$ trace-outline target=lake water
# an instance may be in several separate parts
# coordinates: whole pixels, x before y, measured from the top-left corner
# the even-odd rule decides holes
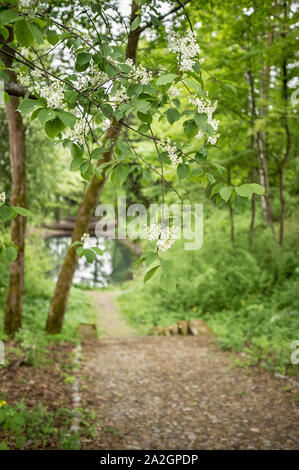
[[[130,269],[131,265],[134,260],[132,255],[128,248],[116,240],[111,240],[90,236],[85,243],[86,248],[96,246],[103,250],[103,255],[97,255],[96,261],[89,263],[86,261],[85,257],[79,258],[78,267],[74,276],[74,284],[92,287],[104,287],[110,284],[127,280],[133,278]],[[46,245],[52,255],[53,267],[51,275],[56,282],[60,268],[71,242],[71,236],[54,236],[45,240]]]

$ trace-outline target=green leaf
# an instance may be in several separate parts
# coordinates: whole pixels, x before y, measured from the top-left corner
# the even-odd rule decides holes
[[[91,249],[86,249],[85,251],[84,249],[84,254],[86,258],[86,260],[90,263],[94,261],[95,261],[96,257],[96,256],[95,252]]]
[[[222,199],[226,202],[230,199],[231,196],[233,191],[233,187],[231,186],[227,186],[229,187],[222,187],[220,191],[220,195]]]
[[[175,74],[171,73],[166,73],[161,75],[160,75],[157,80],[156,85],[159,86],[167,84],[172,82],[179,77]]]
[[[183,179],[187,176],[189,169],[188,165],[187,165],[180,163],[177,168],[177,172],[179,179]]]
[[[102,250],[98,247],[92,247],[92,250],[97,254],[101,256],[104,253],[103,250]]]
[[[197,83],[192,80],[188,78],[185,78],[184,81],[188,87],[192,89],[199,95],[203,97],[204,95],[203,90]]]
[[[254,192],[255,193],[260,195],[264,194],[264,190],[263,190],[262,186],[259,185],[255,183],[250,183],[252,184],[244,184],[240,186],[235,188],[237,194],[242,197],[247,197],[245,198],[251,199],[251,198]]]
[[[213,188],[212,188],[210,196],[212,197],[213,195],[218,194],[223,186],[223,184],[221,183],[216,184]]]
[[[34,38],[38,44],[42,43],[44,38],[43,35],[43,34],[40,29],[36,25],[29,22],[28,23],[28,27],[30,30]]]
[[[140,25],[141,21],[141,18],[139,14],[134,20],[131,25],[130,28],[131,31],[135,31]]]
[[[156,266],[152,268],[148,271],[147,272],[144,277],[144,283],[145,283],[151,279],[154,275],[158,268],[160,268],[160,265],[159,265],[157,266]]]
[[[186,121],[183,124],[184,131],[188,136],[193,137],[195,136],[198,130],[198,127],[195,121],[196,120],[191,119]]]
[[[55,30],[48,29],[47,32],[47,39],[50,44],[54,46],[58,43],[59,39],[59,36]]]
[[[214,131],[212,127],[207,121],[208,118],[206,114],[200,114],[196,112],[194,116],[194,119],[196,123],[199,128],[210,136],[214,134]]]
[[[264,195],[265,193],[263,187],[260,185],[255,183],[251,183],[249,184],[252,188],[253,193],[260,195]]]
[[[150,266],[153,262],[158,260],[158,254],[156,252],[152,251],[145,251],[142,256],[142,260],[144,260],[145,261],[146,267]]]
[[[12,209],[13,209],[15,213],[19,214],[25,217],[31,216],[32,214],[29,210],[22,207],[17,206],[13,206]]]
[[[151,105],[148,101],[144,100],[139,100],[141,99],[134,98],[133,102],[136,109],[138,111],[142,113],[146,114],[149,109],[150,109]]]
[[[196,62],[192,67],[195,72],[199,74],[201,73],[201,64],[198,62]]]
[[[14,33],[17,40],[20,44],[26,47],[30,47],[34,40],[34,36],[31,32],[27,22],[23,19],[20,19],[15,22],[14,27]]]
[[[39,108],[43,107],[45,105],[39,100],[37,100],[26,98],[19,103],[18,109],[22,114],[26,114],[30,113],[36,109]]]
[[[90,180],[94,173],[94,169],[92,164],[91,164],[89,160],[84,160],[84,161],[80,166],[81,175],[84,179],[89,180]]]
[[[105,149],[102,147],[97,147],[99,148],[95,148],[91,153],[91,157],[98,160],[99,158],[100,160],[103,156],[104,151],[105,153]]]
[[[71,171],[75,171],[79,169],[81,165],[85,160],[81,157],[76,157],[78,158],[75,158],[71,161],[70,168]]]
[[[71,146],[71,154],[74,159],[82,157],[82,156],[84,152],[81,146],[80,146],[76,144],[72,143]]]
[[[77,55],[75,66],[75,70],[79,72],[85,71],[88,67],[92,58],[91,54],[86,52],[82,52]]]
[[[58,111],[57,110],[57,114],[60,119],[66,127],[68,127],[73,128],[77,120],[76,116],[73,114],[69,112],[62,110]]]
[[[75,246],[79,246],[77,245],[82,246],[82,242],[77,240],[78,241],[76,241],[72,243],[70,248],[74,247]]]
[[[4,25],[14,22],[20,18],[18,14],[15,12],[9,9],[5,9],[7,10],[1,11],[0,16],[0,22],[3,26]]]
[[[48,121],[46,122],[45,127],[45,131],[49,138],[53,139],[54,138],[59,134],[60,134],[65,127],[65,126],[62,122],[57,116],[54,120]]]
[[[7,221],[11,219],[14,215],[14,212],[12,208],[8,206],[0,206],[0,217],[3,221]]]
[[[6,257],[9,262],[13,262],[17,257],[18,253],[16,249],[12,246],[8,246],[5,251],[5,255]]]
[[[151,124],[152,120],[152,115],[150,113],[146,113],[146,114],[139,111],[137,111],[137,115],[138,117],[141,121],[146,123]]]
[[[114,186],[121,187],[123,184],[129,173],[129,166],[125,164],[120,164],[112,171],[111,176],[111,181]]]
[[[41,124],[44,126],[47,121],[55,119],[56,115],[55,111],[51,109],[44,108],[40,110],[38,114],[38,118]]]
[[[247,197],[245,198],[251,199],[253,192],[253,191],[249,184],[244,184],[240,186],[235,188],[237,194],[242,197]]]
[[[85,250],[84,249],[82,244],[81,246],[79,246],[76,250],[76,252],[80,257],[84,255]]]
[[[173,108],[169,108],[167,111],[167,118],[169,123],[172,124],[180,119],[181,115],[180,114],[177,110],[178,109]]]

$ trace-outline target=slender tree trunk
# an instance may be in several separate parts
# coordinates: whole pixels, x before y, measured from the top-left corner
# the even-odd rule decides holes
[[[272,207],[270,193],[270,188],[268,172],[267,145],[267,135],[264,129],[257,133],[257,146],[260,168],[259,174],[260,178],[260,183],[264,189],[265,194],[262,197],[262,202],[264,214],[264,218],[267,225],[269,225],[274,236],[275,236],[272,213]],[[267,102],[269,93],[270,77],[270,67],[268,63],[265,63],[261,72],[260,88],[261,98],[260,117],[265,118],[268,113],[268,106]],[[267,32],[267,43],[270,47],[273,41],[273,37],[272,32]]]
[[[4,317],[4,332],[9,335],[13,334],[22,326],[22,316],[24,289],[24,256],[25,242],[26,218],[18,214],[12,221],[11,228],[11,239],[14,244],[18,246],[18,254],[16,260],[10,263],[10,272]],[[11,205],[16,206],[26,207],[26,166],[25,159],[26,155],[25,144],[25,129],[21,115],[17,110],[19,102],[19,98],[11,95],[9,101],[6,105],[6,113],[8,122],[10,151],[10,157],[12,180]],[[8,58],[0,52],[0,56],[8,70],[12,64],[12,59]],[[11,83],[15,83],[16,79],[15,74],[10,70],[7,71]],[[10,31],[10,36],[9,40],[12,40],[12,31]]]
[[[257,154],[259,165],[259,181],[264,190],[265,194],[261,198],[265,222],[270,225],[271,229],[274,235],[274,228],[272,218],[272,211],[270,195],[270,189],[268,175],[268,166],[266,152],[266,134],[263,130],[257,133],[256,138],[251,139],[251,145],[255,150]],[[254,78],[251,71],[245,72],[245,77],[250,89],[249,94],[249,106],[251,115],[252,129],[253,129],[257,115],[254,86]],[[267,91],[270,69],[265,65],[262,76],[262,99],[266,101],[267,95]],[[267,106],[263,103],[261,111],[261,115],[265,116],[267,112]]]
[[[250,226],[249,243],[251,250],[253,246],[254,235],[255,229],[256,206],[256,198],[254,193],[251,200],[251,221]],[[254,183],[256,178],[255,173],[256,175],[256,171],[255,168],[252,168],[251,175],[251,179],[252,183]]]
[[[50,311],[47,319],[46,330],[48,333],[55,334],[61,332],[65,312],[74,274],[77,266],[78,259],[75,247],[69,249],[60,271],[51,303]],[[72,242],[80,240],[84,232],[87,232],[89,222],[106,180],[105,173],[101,180],[96,176],[93,177],[84,195],[76,220],[72,235]],[[120,122],[113,120],[106,134],[105,141],[110,138],[111,144],[109,150],[103,155],[103,159],[99,163],[110,160],[122,126]],[[129,33],[126,52],[126,57],[136,61],[136,51],[141,29],[138,28],[134,31]],[[137,12],[139,8],[135,2],[132,2],[130,23],[131,25],[137,15]]]
[[[284,58],[282,65],[282,95],[284,102],[284,111],[283,120],[286,136],[286,145],[283,159],[279,167],[279,187],[281,210],[280,217],[280,221],[279,242],[281,247],[283,246],[284,236],[284,224],[286,212],[286,203],[284,195],[284,171],[290,154],[291,146],[291,135],[288,122],[288,108],[287,110],[288,102],[288,87],[287,66],[287,62]],[[284,1],[283,6],[284,16],[284,20],[287,21],[289,12],[287,3],[288,2]],[[282,36],[284,39],[287,34],[286,25],[284,25]]]
[[[231,242],[233,246],[235,242],[235,236],[234,221],[234,217],[233,208],[231,203],[229,200],[229,212],[230,216],[231,234]]]
[[[234,217],[234,213],[232,205],[230,200],[228,204],[229,210],[230,219],[231,233],[231,242],[233,246],[235,242],[235,236]],[[232,169],[228,168],[228,184],[231,185],[231,170]]]

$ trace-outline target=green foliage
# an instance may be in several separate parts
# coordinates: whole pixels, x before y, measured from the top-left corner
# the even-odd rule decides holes
[[[77,288],[72,288],[69,301],[62,332],[58,335],[47,335],[44,330],[54,288],[54,282],[45,277],[45,273],[50,272],[52,265],[51,259],[44,249],[43,242],[34,237],[32,240],[27,242],[25,265],[25,288],[23,314],[23,325],[21,330],[16,334],[16,338],[25,350],[30,348],[31,353],[31,361],[33,365],[37,365],[47,359],[47,346],[56,341],[62,342],[67,341],[77,343],[80,339],[76,328],[81,323],[94,323],[94,311],[85,292]],[[0,261],[0,338],[4,339],[3,330],[3,314],[5,298],[5,292],[8,280],[8,264]]]
[[[32,449],[42,447],[42,448],[53,447],[53,442],[57,449],[65,450],[72,449],[78,449],[78,433],[70,434],[69,429],[71,421],[71,412],[66,409],[60,409],[55,413],[51,411],[46,407],[40,404],[32,408],[26,408],[25,400],[17,403],[13,406],[6,403],[0,406],[0,431],[9,431],[9,437],[0,443],[0,450],[32,448]]]
[[[162,290],[157,276],[143,286],[140,278],[119,300],[126,316],[143,334],[155,325],[167,326],[178,320],[200,317],[205,319],[211,326],[219,338],[222,348],[247,352],[249,364],[264,362],[268,368],[284,371],[290,366],[290,344],[299,328],[299,288],[296,256],[294,254],[299,247],[298,237],[290,224],[284,250],[279,248],[268,231],[259,234],[252,251],[248,249],[246,232],[247,216],[238,216],[236,221],[237,241],[234,247],[229,243],[229,222],[224,213],[217,213],[205,219],[204,246],[198,251],[185,251],[182,242],[176,242],[167,253],[166,260],[172,263],[171,271],[176,281],[176,289],[171,289],[171,283],[166,282],[166,289]],[[155,261],[154,254],[146,251],[143,256],[148,268]],[[153,268],[147,269],[149,277]]]

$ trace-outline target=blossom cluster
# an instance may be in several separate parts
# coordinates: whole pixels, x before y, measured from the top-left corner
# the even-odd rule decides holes
[[[85,72],[84,75],[78,77],[78,83],[79,87],[83,89],[87,87],[89,82],[93,87],[99,87],[103,85],[105,83],[109,81],[109,79],[108,75],[104,72],[99,70],[97,65],[92,61],[89,67],[89,73]]]
[[[169,137],[168,137],[166,141],[162,141],[161,144],[162,149],[167,152],[171,162],[173,165],[181,163],[183,163],[183,160],[181,156],[179,156],[177,147],[173,144],[171,144]]]
[[[84,244],[89,237],[90,236],[89,233],[84,233],[82,237],[81,236],[81,241],[83,245],[84,245]]]
[[[164,226],[164,227],[160,224],[152,224],[146,228],[147,239],[151,241],[156,241],[156,245],[160,251],[165,251],[170,248],[175,241],[176,237],[174,228],[169,228],[169,226]]]
[[[77,120],[75,124],[73,129],[66,129],[64,136],[69,139],[75,143],[81,145],[79,144],[84,144],[85,140],[86,130],[86,123],[82,120]]]
[[[31,5],[32,1],[33,0],[19,0],[19,3],[21,7],[29,7]]]
[[[127,95],[127,91],[125,86],[123,85],[122,84],[118,90],[117,90],[112,98],[112,100],[116,102],[117,103],[121,103],[125,102],[129,100],[129,96]]]
[[[35,82],[35,80],[33,84],[30,84],[31,80],[30,80],[29,76],[21,72],[18,75],[18,79],[21,84],[28,87],[29,91],[38,93],[41,97],[46,99],[47,105],[49,108],[56,109],[60,108],[62,105],[64,97],[64,88],[62,83],[57,81],[53,82],[49,84],[45,84],[43,75],[37,68],[31,72],[32,79],[43,80],[40,82]]]
[[[136,66],[133,62],[133,60],[131,59],[126,59],[126,64],[130,66],[133,70],[129,77],[139,82],[143,85],[147,84],[151,81],[153,77],[152,72],[148,70],[143,66],[141,64]]]
[[[46,99],[47,105],[49,108],[56,109],[60,108],[62,106],[64,95],[64,90],[62,84],[59,82],[54,82],[49,85],[37,84],[34,85],[35,90],[41,97]]]
[[[170,86],[167,93],[168,93],[169,98],[175,98],[179,96],[180,95],[180,91],[176,86],[172,85],[173,86]]]
[[[0,193],[0,203],[5,203],[6,197],[6,196],[5,192],[1,192],[3,193]]]
[[[189,96],[189,102],[195,106],[196,106],[198,113],[203,114],[203,113],[207,114],[208,120],[207,118],[207,123],[212,127],[214,131],[217,131],[219,124],[219,120],[213,119],[213,114],[217,106],[217,100],[213,104],[209,98],[202,99],[197,96]],[[217,141],[221,134],[216,134],[208,137],[208,142],[215,146]],[[196,137],[200,139],[204,136],[204,132],[200,129]]]
[[[168,44],[170,51],[176,55],[179,66],[182,71],[186,71],[191,70],[196,61],[195,58],[200,52],[200,47],[196,41],[196,37],[194,32],[190,31],[185,36],[181,37],[179,33],[171,31],[169,35]],[[199,60],[202,61],[203,59]]]

